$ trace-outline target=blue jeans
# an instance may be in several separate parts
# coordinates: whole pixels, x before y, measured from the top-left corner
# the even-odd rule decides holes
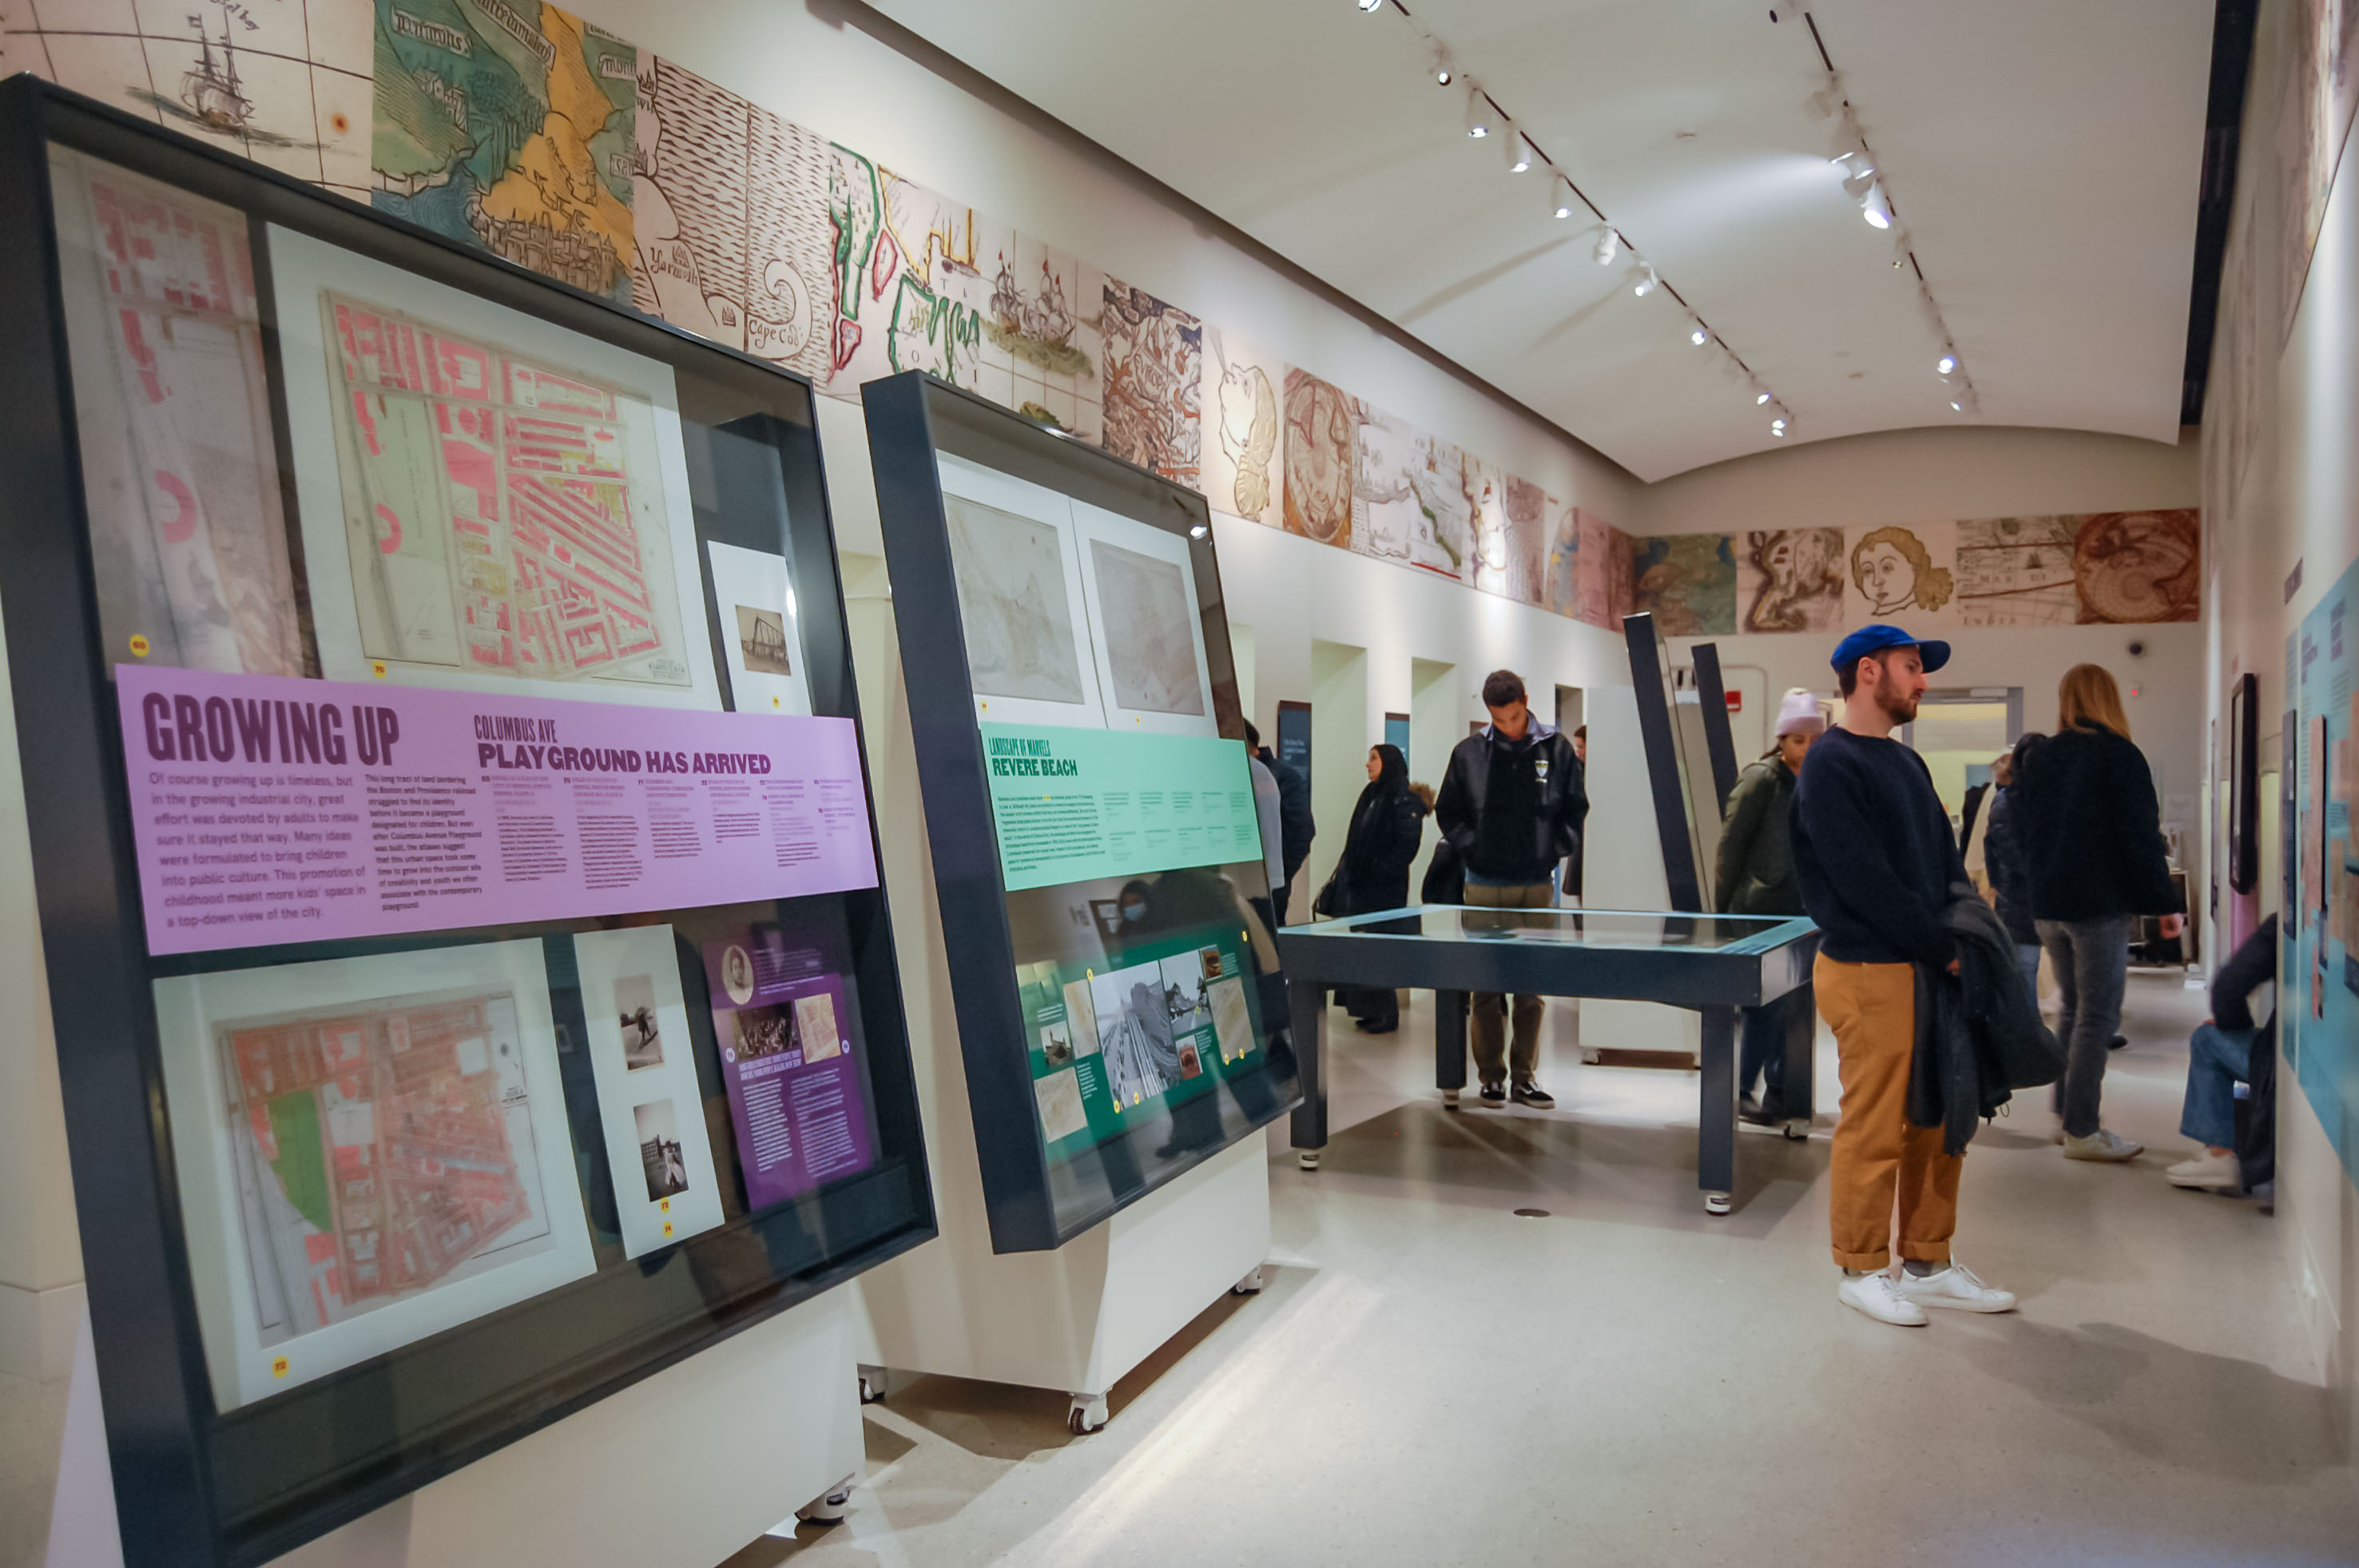
[[[2119,1026],[2126,979],[2128,917],[2125,915],[2074,921],[2037,920],[2042,944],[2053,961],[2060,985],[2060,1005],[2057,1035],[2066,1052],[2065,1073],[2057,1088],[2056,1101],[2067,1136],[2086,1137],[2099,1131],[2102,1083],[2107,1062],[2108,1043]]]
[[[2198,1027],[2190,1040],[2190,1061],[2180,1130],[2181,1134],[2209,1148],[2234,1148],[2234,1085],[2248,1082],[2251,1046],[2256,1029],[2224,1029],[2209,1021]]]
[[[1738,1071],[1739,1095],[1750,1094],[1757,1075],[1765,1083],[1764,1106],[1775,1106],[1781,1099],[1787,1034],[1791,1007],[1799,991],[1767,1005],[1744,1010]]]
[[[2036,943],[2017,943],[2017,953],[2027,987],[2031,995],[2034,1009],[2037,1010],[2038,1002],[2038,972],[2042,952],[2041,946]]]

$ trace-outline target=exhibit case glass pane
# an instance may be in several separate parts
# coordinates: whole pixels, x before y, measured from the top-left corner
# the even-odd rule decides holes
[[[128,1562],[258,1563],[925,1240],[934,1222],[808,382],[21,78],[0,89],[0,200],[34,238],[0,258],[8,376],[27,416],[0,428],[0,587],[99,1365]]]
[[[1502,909],[1460,906],[1425,906],[1405,910],[1370,913],[1321,925],[1318,935],[1378,938],[1395,937],[1473,941],[1506,941],[1591,948],[1675,952],[1744,953],[1760,951],[1788,940],[1809,924],[1797,917],[1728,916],[1569,909]]]
[[[1299,1092],[1272,932],[1269,891],[1209,516],[1200,496],[941,384],[911,376],[870,384],[864,396],[949,960],[995,1248],[1050,1248],[1289,1109]]]

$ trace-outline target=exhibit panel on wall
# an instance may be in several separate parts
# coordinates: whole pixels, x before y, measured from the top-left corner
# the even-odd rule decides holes
[[[1168,480],[1063,439],[935,379],[910,374],[870,384],[864,393],[952,987],[995,1250],[1050,1249],[1211,1158],[1288,1110],[1298,1097],[1297,1069],[1282,1036],[1269,898],[1216,559],[1203,500]]]
[[[57,413],[0,430],[0,477],[13,501],[0,569],[50,994],[80,999],[60,1075],[126,1562],[261,1563],[926,1239],[933,1216],[808,383],[31,82],[0,88],[0,201],[36,218],[0,274],[12,322],[7,374]]]

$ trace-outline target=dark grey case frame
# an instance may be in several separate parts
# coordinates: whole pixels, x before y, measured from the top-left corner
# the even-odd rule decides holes
[[[1250,1122],[1223,1142],[1169,1155],[1156,1149],[1148,1128],[1103,1142],[1069,1162],[1075,1172],[1104,1177],[1105,1200],[1060,1219],[1039,1127],[1006,899],[940,481],[935,409],[943,408],[1004,451],[1003,468],[1051,467],[1070,495],[1129,515],[1142,480],[1157,489],[1169,513],[1158,524],[1188,541],[1205,626],[1206,659],[1223,734],[1242,739],[1242,719],[1207,504],[1200,495],[919,371],[870,382],[862,390],[954,1007],[995,1252],[1052,1250],[1293,1109],[1302,1094],[1292,1050],[1270,1040],[1262,1073],[1227,1081]],[[1265,1013],[1266,1036],[1285,1022]],[[957,455],[994,466],[973,450]]]
[[[215,1410],[195,1311],[165,1102],[150,977],[218,964],[147,956],[115,705],[101,643],[46,151],[53,141],[299,232],[375,255],[585,334],[732,379],[792,382],[810,397],[810,381],[36,80],[21,75],[0,84],[0,211],[16,214],[0,247],[0,585],[48,982],[58,1004],[60,1082],[111,1468],[127,1565],[265,1563],[920,1244],[937,1233],[884,887],[844,896],[848,959],[859,987],[881,1148],[896,1152],[883,1182],[846,1194],[839,1221],[886,1216],[866,1242],[774,1279],[770,1291],[701,1321],[676,1321],[631,1341],[601,1309],[659,1278],[647,1268],[611,1269],[227,1415]],[[337,1468],[335,1448],[360,1422],[400,1419],[378,1368],[407,1356],[462,1356],[493,1374],[505,1344],[545,1342],[552,1330],[593,1349],[559,1376],[467,1407],[439,1428]],[[814,707],[860,721],[815,429],[805,430],[810,461],[783,472],[796,558],[827,563],[826,591],[802,598]],[[701,1246],[741,1236],[792,1258],[826,1245],[824,1215],[783,1203],[680,1243],[659,1258],[693,1267]],[[255,253],[281,463],[288,441],[265,251]],[[299,1453],[316,1460],[324,1445],[330,1460],[272,1493],[271,1460]],[[271,962],[352,951],[352,943],[267,949]],[[699,560],[711,616],[710,563]]]

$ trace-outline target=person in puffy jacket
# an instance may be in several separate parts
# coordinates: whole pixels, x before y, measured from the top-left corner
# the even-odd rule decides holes
[[[1407,907],[1409,902],[1409,870],[1421,846],[1427,807],[1409,786],[1406,758],[1397,746],[1384,743],[1370,749],[1367,781],[1352,816],[1335,880],[1335,915],[1356,915]],[[1350,987],[1340,996],[1365,1033],[1386,1033],[1398,1028],[1397,993],[1393,987]]]
[[[1526,684],[1514,671],[1500,669],[1487,676],[1481,694],[1493,722],[1454,746],[1433,814],[1463,866],[1465,904],[1507,909],[1553,908],[1557,865],[1578,847],[1588,809],[1582,765],[1570,739],[1529,712]],[[1504,1040],[1506,999],[1499,994],[1481,993],[1471,998],[1470,1042],[1485,1104],[1498,1105],[1508,1100],[1511,1070],[1515,1102],[1541,1109],[1553,1108],[1555,1101],[1536,1081],[1543,997],[1519,994],[1514,1004],[1512,1059]]]
[[[1777,719],[1774,748],[1745,770],[1728,800],[1717,856],[1715,909],[1736,916],[1802,915],[1804,911],[1791,852],[1790,814],[1795,784],[1810,746],[1826,726],[1818,698],[1804,689],[1787,692]],[[1741,1117],[1759,1125],[1777,1125],[1786,1119],[1782,1101],[1785,1035],[1796,993],[1778,1002],[1746,1011],[1738,1069]],[[1758,1075],[1766,1090],[1757,1100],[1753,1090]]]
[[[2032,911],[2041,943],[2055,967],[2061,996],[2058,1034],[2067,1049],[2066,1072],[2058,1092],[2062,1143],[2070,1159],[2120,1163],[2135,1159],[2144,1147],[2101,1126],[2100,1106],[2107,1049],[2120,1018],[2125,984],[2130,920],[2140,914],[2160,915],[2165,938],[2177,937],[2182,926],[2183,902],[2171,878],[2151,771],[2130,733],[2114,678],[2100,666],[2082,663],[2067,671],[2059,687],[2060,731],[2031,755],[2019,786],[2025,858],[2030,876]]]

